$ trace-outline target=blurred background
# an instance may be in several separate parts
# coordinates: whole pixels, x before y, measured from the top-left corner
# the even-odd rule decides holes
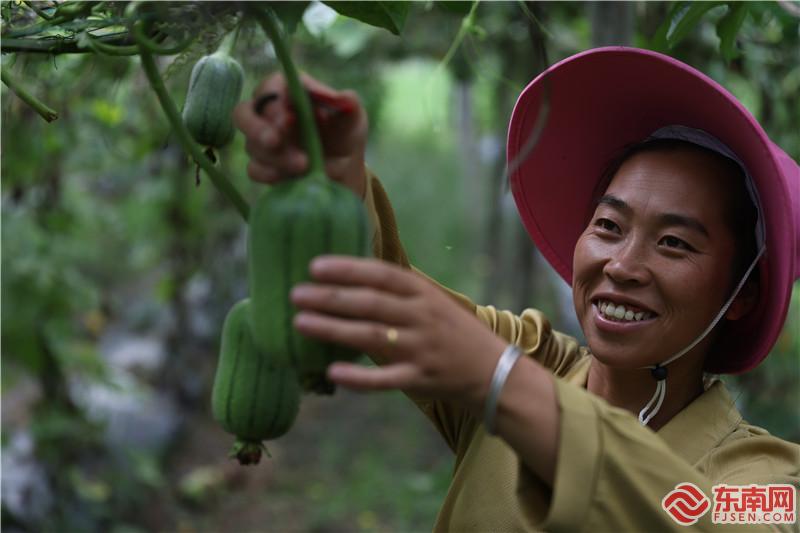
[[[179,147],[136,58],[75,54],[9,53],[4,42],[2,63],[35,95],[59,112],[59,120],[47,123],[2,85],[2,522],[4,531],[430,531],[449,483],[454,457],[424,418],[401,393],[357,394],[340,389],[333,397],[304,397],[299,417],[289,434],[267,445],[272,456],[255,467],[242,467],[226,457],[233,440],[210,417],[210,394],[222,321],[232,304],[247,295],[245,223],[204,174],[196,187],[194,166]],[[504,176],[504,142],[510,111],[521,88],[546,66],[593,45],[624,44],[660,49],[702,70],[731,90],[793,158],[800,161],[800,44],[797,2],[714,3],[689,22],[677,23],[683,2],[530,2],[526,3],[412,2],[401,36],[339,16],[325,5],[311,2],[293,40],[293,54],[300,68],[335,87],[357,89],[368,109],[371,123],[368,163],[384,183],[396,210],[401,236],[413,263],[438,281],[477,300],[517,312],[531,306],[545,310],[558,328],[579,336],[568,288],[537,253],[519,222]],[[795,286],[789,319],[772,355],[757,369],[742,377],[724,376],[746,418],[783,438],[800,441],[800,290]],[[206,29],[188,51],[159,60],[174,100],[182,104],[192,66],[228,28],[224,19]],[[245,95],[277,65],[260,29],[245,27],[234,52],[246,71]],[[250,202],[262,190],[248,181],[242,138],[220,152],[221,168]],[[4,2],[3,35],[11,20],[42,2]]]

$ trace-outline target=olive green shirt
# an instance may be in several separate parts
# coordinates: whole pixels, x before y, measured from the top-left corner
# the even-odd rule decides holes
[[[713,502],[713,485],[723,483],[738,485],[784,483],[800,486],[800,448],[744,421],[721,381],[708,382],[706,391],[656,432],[642,425],[632,413],[612,406],[585,389],[591,354],[574,339],[553,330],[543,313],[529,309],[518,315],[489,306],[478,306],[462,295],[446,289],[461,304],[471,309],[490,329],[553,372],[560,417],[557,463],[552,490],[537,478],[503,439],[486,434],[481,422],[460,407],[441,401],[412,399],[435,426],[455,455],[454,477],[433,529],[437,531],[588,531],[799,531],[797,521],[790,525],[723,525],[711,523],[712,508],[692,527],[679,526],[662,508],[662,499],[680,483],[693,482]],[[364,201],[373,227],[373,250],[376,257],[412,268],[400,242],[393,211],[385,191],[375,176],[370,175]]]

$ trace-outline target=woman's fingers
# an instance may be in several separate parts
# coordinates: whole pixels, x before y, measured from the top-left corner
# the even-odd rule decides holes
[[[235,126],[244,134],[247,139],[259,139],[266,128],[275,128],[279,125],[271,118],[266,118],[257,114],[254,109],[254,99],[249,99],[240,102],[235,106],[232,115]]]
[[[364,367],[353,363],[337,362],[329,366],[327,372],[328,379],[342,386],[357,390],[365,390],[406,389],[417,380],[418,370],[414,365],[401,362],[379,367]]]
[[[393,294],[367,287],[311,284],[302,284],[294,287],[291,293],[291,302],[303,310],[309,310],[349,318],[358,318],[393,325],[408,325],[414,322],[414,311],[406,299]]]
[[[349,346],[367,353],[389,356],[401,354],[415,343],[415,334],[413,330],[400,327],[394,328],[381,323],[337,317],[310,311],[301,311],[295,315],[294,326],[302,334],[323,341]]]
[[[286,146],[290,145],[295,136],[295,120],[289,113],[279,112],[268,115],[258,115],[253,108],[253,99],[238,103],[233,112],[234,125],[243,132],[246,140],[246,147],[251,155],[256,156],[262,151],[277,151]]]
[[[312,277],[318,282],[345,285],[367,286],[403,296],[412,296],[420,293],[422,280],[414,273],[398,266],[378,259],[331,255],[317,257],[311,261],[309,266]]]

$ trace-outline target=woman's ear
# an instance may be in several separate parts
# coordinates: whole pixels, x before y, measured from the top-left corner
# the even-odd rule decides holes
[[[725,315],[725,319],[733,321],[741,319],[753,310],[758,300],[759,292],[758,284],[751,279],[748,279],[730,306]]]

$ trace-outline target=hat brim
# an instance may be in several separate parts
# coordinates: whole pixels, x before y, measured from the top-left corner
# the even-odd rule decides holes
[[[800,227],[793,197],[800,186],[797,164],[772,143],[755,119],[731,94],[703,73],[671,57],[651,51],[624,47],[608,47],[590,50],[565,59],[543,72],[523,90],[514,108],[509,128],[507,152],[512,192],[523,223],[539,250],[566,282],[572,284],[572,253],[594,207],[594,192],[603,171],[626,146],[643,140],[660,127],[675,124],[701,129],[720,139],[738,155],[752,176],[761,201],[766,233],[766,252],[760,263],[760,297],[754,310],[741,320],[734,331],[728,331],[707,363],[707,370],[717,373],[741,373],[754,367],[768,354],[783,327],[799,262],[795,227]],[[549,111],[537,144],[526,154],[526,145],[546,101]]]

